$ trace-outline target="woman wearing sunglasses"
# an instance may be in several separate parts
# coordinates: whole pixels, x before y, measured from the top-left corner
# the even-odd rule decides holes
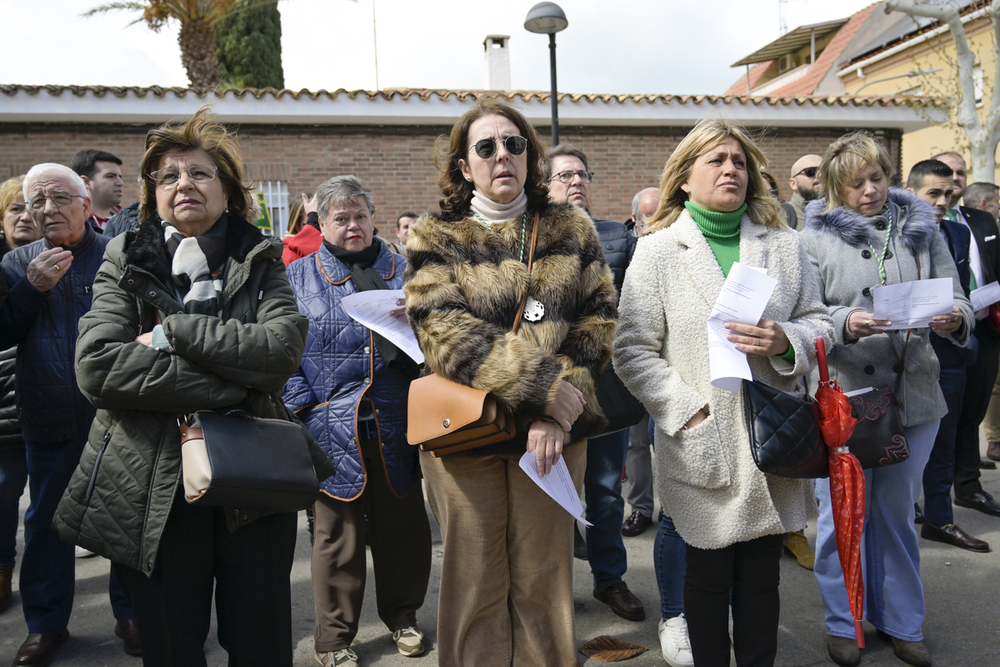
[[[436,458],[420,452],[430,506],[441,528],[444,550],[438,612],[439,665],[576,665],[572,589],[572,517],[546,496],[518,465],[526,450],[535,453],[531,475],[546,476],[563,456],[577,489],[581,486],[586,459],[586,438],[599,433],[606,422],[594,397],[594,381],[609,358],[616,320],[616,295],[593,223],[579,208],[550,204],[541,162],[545,151],[537,134],[520,113],[496,99],[482,99],[458,121],[439,153],[441,212],[438,217],[424,217],[412,226],[407,244],[408,264],[404,278],[408,315],[431,371],[449,380],[494,393],[513,411],[518,434],[504,443]],[[539,220],[532,270],[527,270],[535,215]],[[518,334],[511,331],[515,317],[521,318]]]

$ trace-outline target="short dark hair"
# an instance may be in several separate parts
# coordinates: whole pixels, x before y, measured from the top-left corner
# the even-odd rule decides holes
[[[923,186],[924,180],[926,177],[931,175],[943,178],[951,179],[954,173],[953,169],[945,163],[939,160],[933,159],[928,159],[916,163],[911,169],[908,175],[906,187],[916,190]]]
[[[79,175],[87,177],[88,179],[93,177],[97,169],[96,162],[109,162],[114,163],[120,166],[123,164],[122,160],[110,152],[96,149],[85,149],[76,153],[72,160],[70,168]]]
[[[963,198],[967,205],[973,208],[977,208],[977,204],[984,200],[989,200],[1000,195],[1000,187],[994,184],[986,182],[976,182],[967,186]]]
[[[396,223],[396,228],[398,232],[400,226],[400,222],[402,218],[411,218],[416,221],[419,217],[418,214],[411,212],[406,212],[398,216]]]
[[[551,177],[551,160],[557,156],[569,156],[578,158],[583,163],[585,171],[589,171],[589,167],[587,158],[584,152],[567,142],[563,142],[549,149],[546,154],[546,159],[544,167],[545,177],[548,181]]]

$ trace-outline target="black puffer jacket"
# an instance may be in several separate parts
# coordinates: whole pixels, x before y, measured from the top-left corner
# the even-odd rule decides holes
[[[0,449],[23,446],[23,439],[17,413],[15,387],[15,365],[16,347],[0,352]],[[0,280],[0,308],[6,299],[7,293],[7,288],[5,280]]]
[[[618,294],[620,294],[626,270],[631,262],[635,249],[637,239],[624,224],[616,221],[594,219],[593,221],[596,227],[605,259],[612,272],[615,287]]]

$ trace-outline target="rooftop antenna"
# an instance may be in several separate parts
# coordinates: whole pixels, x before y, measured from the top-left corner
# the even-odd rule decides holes
[[[779,10],[779,27],[780,35],[784,35],[788,32],[787,23],[785,15],[785,7],[789,0],[778,0]]]

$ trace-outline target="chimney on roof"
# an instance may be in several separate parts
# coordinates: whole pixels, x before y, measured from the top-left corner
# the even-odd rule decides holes
[[[508,45],[510,35],[488,35],[484,41],[486,74],[486,89],[491,90],[511,90],[510,59]]]

